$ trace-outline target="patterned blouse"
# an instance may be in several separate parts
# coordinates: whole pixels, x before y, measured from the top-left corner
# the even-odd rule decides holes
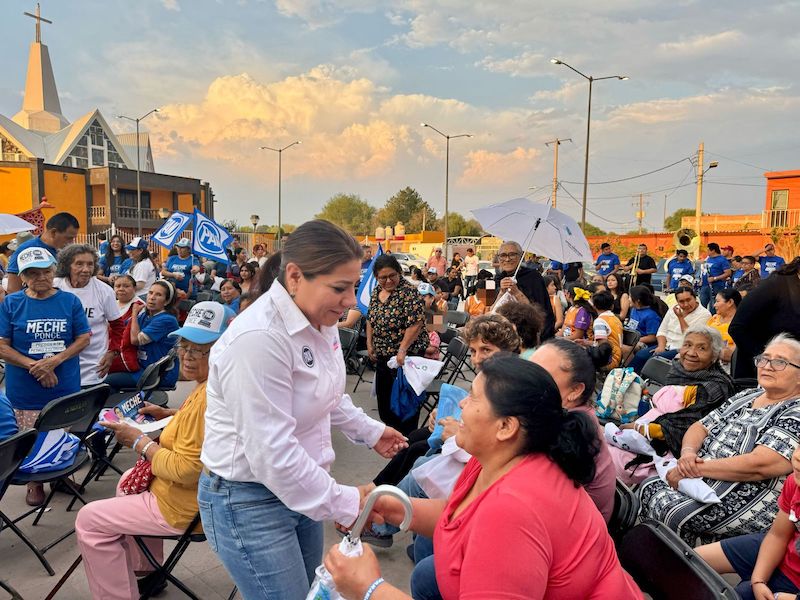
[[[372,335],[373,343],[377,357],[388,358],[396,354],[407,328],[422,321],[422,327],[417,338],[408,349],[407,354],[412,355],[423,355],[428,345],[429,337],[425,325],[424,301],[416,288],[402,278],[397,287],[389,296],[385,303],[380,302],[378,297],[381,290],[380,285],[376,286],[372,293],[367,318],[373,330]]]

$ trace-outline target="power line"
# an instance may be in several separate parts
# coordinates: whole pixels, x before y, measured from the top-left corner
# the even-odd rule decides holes
[[[629,225],[635,222],[635,221],[620,222],[611,220],[592,211],[587,208],[588,213],[605,222],[610,223],[616,225],[620,225],[624,226]],[[577,205],[582,206],[582,203],[565,188],[561,184],[559,181],[559,186],[562,190],[566,192],[567,194]]]
[[[690,160],[689,156],[663,167],[640,174],[624,178],[613,180],[594,182],[589,182],[590,185],[597,185],[617,183],[639,178],[663,171],[676,165],[686,160]],[[581,184],[584,182],[568,181],[564,181],[564,183],[573,184]]]
[[[654,190],[644,191],[645,194],[653,194],[665,192],[695,185],[694,181],[688,183],[680,184],[676,186],[663,188]],[[606,200],[629,199],[631,194],[625,194],[627,195],[611,196],[591,196],[586,199],[590,200]],[[685,181],[686,176],[684,176]]]
[[[705,183],[709,184],[720,185],[732,186],[749,187],[755,187],[762,188],[767,184],[761,183],[763,184],[749,184],[743,183],[725,182],[709,180],[705,180]]]
[[[707,154],[711,154],[718,157],[746,166],[760,170],[765,171],[770,171],[773,169],[758,166],[750,163],[745,162],[713,152],[707,152]]]

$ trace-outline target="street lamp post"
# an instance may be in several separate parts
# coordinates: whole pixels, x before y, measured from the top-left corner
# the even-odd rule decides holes
[[[281,190],[282,168],[282,152],[295,145],[301,144],[301,141],[295,141],[281,148],[274,148],[267,146],[261,146],[260,149],[265,150],[269,150],[278,153],[278,220],[276,238],[276,247],[280,249],[281,243]]]
[[[141,204],[140,170],[140,149],[141,147],[139,135],[139,123],[152,113],[158,112],[158,109],[153,109],[141,117],[135,118],[123,115],[119,115],[118,118],[128,120],[134,122],[136,126],[136,137],[137,159],[136,171],[137,183],[137,226],[138,236],[141,237],[142,233]]]
[[[587,127],[585,151],[584,177],[583,186],[582,213],[581,226],[585,233],[586,225],[587,199],[588,177],[589,150],[590,134],[591,106],[593,82],[610,79],[615,79],[623,81],[629,79],[629,76],[618,75],[599,77],[595,77],[587,75],[565,62],[553,57],[550,62],[557,65],[563,65],[579,75],[589,82],[588,104],[587,117]]]
[[[429,124],[422,122],[421,127],[430,128],[446,139],[446,171],[445,192],[444,215],[444,249],[445,257],[447,257],[448,229],[449,201],[449,148],[451,139],[466,137],[468,138],[473,137],[472,134],[447,135],[435,127]]]

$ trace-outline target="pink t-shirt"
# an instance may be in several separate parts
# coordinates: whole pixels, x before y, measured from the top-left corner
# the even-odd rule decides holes
[[[594,479],[584,487],[594,503],[603,516],[604,520],[608,523],[613,513],[614,505],[614,495],[616,483],[616,469],[608,446],[594,410],[591,406],[585,405],[572,409],[572,411],[585,413],[597,426],[600,450],[595,459],[595,465],[596,471]]]
[[[557,465],[541,453],[526,457],[473,501],[457,518],[451,520],[452,513],[471,489],[482,468],[474,457],[466,466],[437,525],[434,535],[436,577],[443,600],[489,599],[518,600],[544,599],[555,600],[613,599],[618,600],[641,599],[642,595],[629,575],[622,569],[602,517],[583,488],[576,487]]]

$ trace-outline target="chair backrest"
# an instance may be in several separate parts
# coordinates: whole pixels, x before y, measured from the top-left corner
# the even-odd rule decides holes
[[[610,520],[607,526],[609,533],[617,545],[622,539],[625,533],[633,527],[640,511],[640,502],[638,496],[623,482],[617,478],[614,495],[614,509]]]
[[[671,600],[705,600],[732,599],[739,598],[733,587],[718,574],[704,561],[681,538],[662,523],[646,518],[625,535],[619,548],[618,553],[622,566],[634,579],[642,590],[656,599]]]
[[[647,361],[642,369],[641,374],[642,378],[646,380],[648,384],[653,383],[659,387],[666,386],[667,376],[671,368],[671,361],[660,357],[652,357]]]
[[[111,387],[105,383],[78,392],[52,400],[41,411],[34,425],[34,429],[40,432],[44,432],[62,428],[67,429],[82,439],[89,431],[95,423],[111,391]]]
[[[172,360],[168,354],[157,361],[147,366],[142,373],[137,383],[136,388],[138,392],[147,392],[155,389],[159,387],[162,376],[162,367],[167,364],[171,364]]]
[[[197,302],[207,301],[211,301],[213,298],[213,293],[210,291],[200,291],[202,292],[198,292],[196,298]]]
[[[641,335],[637,330],[623,329],[622,344],[628,346],[634,346],[640,341]]]
[[[468,322],[470,317],[469,313],[463,311],[453,310],[448,310],[446,316],[446,322],[449,326],[458,327],[463,327]]]
[[[354,350],[358,341],[359,334],[357,330],[348,328],[339,328],[339,335],[343,356],[345,361],[348,359]]]
[[[445,359],[445,364],[440,372],[442,375],[446,368],[450,368],[446,382],[452,384],[458,376],[466,360],[469,353],[469,348],[465,341],[459,337],[453,337],[448,344]]]
[[[2,498],[14,474],[33,446],[36,440],[38,433],[35,429],[29,429],[17,433],[6,439],[0,442],[0,498]]]

